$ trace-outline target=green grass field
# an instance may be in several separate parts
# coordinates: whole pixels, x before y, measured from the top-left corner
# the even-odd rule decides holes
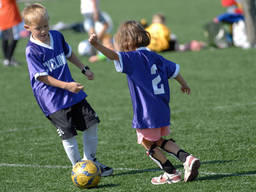
[[[237,48],[219,49],[208,49],[198,52],[188,52],[182,53],[166,52],[161,55],[181,65],[182,74],[188,82],[192,91],[190,96],[182,94],[176,82],[171,81],[172,136],[180,146],[201,159],[201,165],[199,177],[196,181],[188,183],[181,182],[176,184],[155,186],[150,183],[151,178],[162,173],[151,159],[146,156],[144,149],[136,143],[136,137],[135,130],[131,128],[132,112],[130,97],[125,76],[115,72],[112,62],[105,61],[89,65],[86,57],[79,58],[90,66],[95,75],[95,81],[88,81],[83,77],[78,69],[70,65],[74,79],[83,84],[88,95],[88,100],[95,109],[101,119],[99,130],[99,142],[97,156],[98,160],[116,169],[113,176],[102,178],[98,187],[89,191],[134,192],[158,191],[199,192],[251,192],[256,190],[256,153],[256,130],[256,95],[255,79],[256,67],[255,56],[256,50],[244,50]],[[38,107],[31,90],[24,54],[27,39],[21,39],[15,53],[15,58],[23,63],[18,67],[4,67],[0,64],[0,97],[0,192],[59,192],[82,191],[73,185],[70,177],[71,167],[55,129],[45,117]],[[101,9],[109,13],[112,17],[115,27],[125,20],[146,18],[150,23],[152,13],[161,12],[166,15],[168,25],[182,43],[193,39],[204,40],[202,26],[216,15],[225,11],[221,6],[218,0],[162,0],[158,1],[152,0],[101,0]],[[79,0],[49,0],[42,3],[48,8],[51,25],[61,21],[69,23],[81,21]],[[89,36],[71,31],[63,31],[65,38],[77,54],[77,43]],[[169,159],[183,172],[182,164],[171,157]],[[81,133],[77,138],[82,150]],[[23,10],[24,4],[18,4]]]

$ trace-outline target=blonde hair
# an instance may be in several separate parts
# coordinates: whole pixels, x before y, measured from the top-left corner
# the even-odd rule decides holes
[[[43,18],[48,19],[49,19],[48,13],[45,7],[42,5],[38,3],[34,3],[34,4],[29,5],[26,7],[24,9],[22,13],[23,18],[26,25],[30,25],[34,22],[36,22]]]
[[[114,38],[115,42],[117,45],[119,49],[119,51],[132,51],[140,47],[145,47],[149,45],[150,41],[150,34],[146,31],[144,29],[139,22],[135,21],[126,21],[120,26]]]

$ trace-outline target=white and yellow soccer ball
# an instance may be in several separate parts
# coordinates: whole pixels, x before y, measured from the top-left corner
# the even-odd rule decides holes
[[[72,180],[75,185],[82,189],[96,187],[98,184],[101,178],[101,172],[100,167],[90,160],[84,160],[79,162],[73,167],[71,175]]]

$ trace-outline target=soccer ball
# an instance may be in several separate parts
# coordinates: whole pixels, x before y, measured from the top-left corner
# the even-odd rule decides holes
[[[81,41],[78,45],[78,51],[79,55],[86,56],[91,56],[96,54],[96,50],[92,47],[88,40],[85,40]]]
[[[96,165],[93,161],[89,160],[83,160],[79,162],[73,167],[71,175],[71,178],[74,184],[80,188],[89,188],[96,187],[98,184],[101,178],[101,171],[98,165]]]

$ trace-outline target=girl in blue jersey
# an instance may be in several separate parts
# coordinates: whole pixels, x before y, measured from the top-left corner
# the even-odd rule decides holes
[[[134,112],[132,124],[133,128],[136,128],[138,143],[143,145],[151,159],[156,162],[159,167],[165,172],[161,176],[152,178],[151,183],[156,184],[175,183],[181,181],[181,175],[164,155],[163,151],[175,156],[184,164],[184,180],[185,182],[194,180],[198,175],[198,170],[200,166],[199,159],[179,148],[173,139],[166,140],[162,137],[168,135],[170,131],[170,110],[169,106],[170,94],[168,79],[173,78],[181,85],[181,91],[190,95],[190,88],[179,72],[179,65],[166,59],[154,52],[150,51],[145,47],[149,45],[150,41],[150,36],[137,21],[127,21],[120,26],[114,38],[114,44],[115,48],[118,52],[112,50],[105,47],[99,43],[95,34],[91,34],[89,40],[92,45],[110,59],[114,61],[115,67],[117,72],[121,72],[126,74]]]
[[[84,87],[80,84],[74,81],[70,72],[67,61],[68,60],[80,69],[83,74],[90,80],[94,79],[94,74],[90,71],[89,67],[83,65],[73,52],[61,33],[57,31],[49,30],[49,19],[47,11],[43,5],[35,3],[37,4],[28,5],[23,11],[23,16],[25,23],[24,27],[32,33],[26,48],[26,55],[31,85],[34,95],[40,107],[46,116],[55,126],[60,137],[67,155],[73,166],[81,159],[76,138],[77,130],[83,131],[83,139],[84,151],[83,158],[91,160],[100,166],[102,172],[102,176],[112,175],[113,169],[98,162],[95,157],[98,140],[97,133],[99,118],[93,109],[86,100],[87,95],[83,90]]]

